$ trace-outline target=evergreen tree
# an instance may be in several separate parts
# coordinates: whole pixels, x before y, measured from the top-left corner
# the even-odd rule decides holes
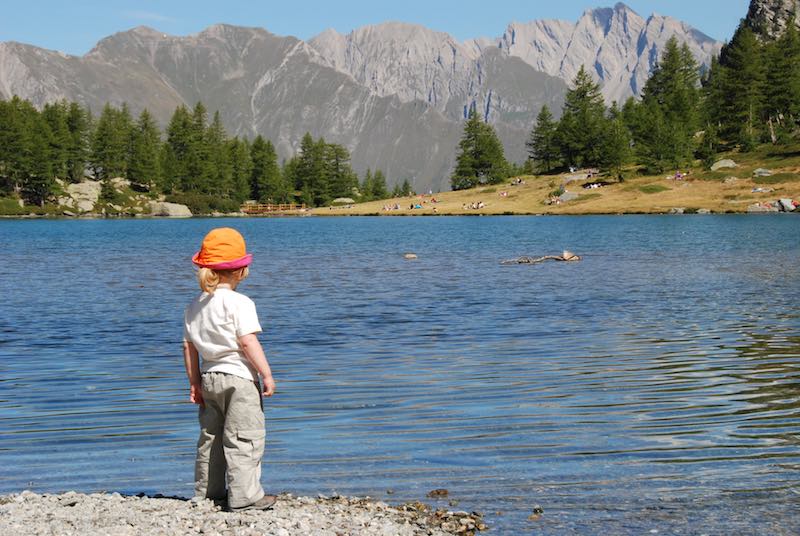
[[[556,142],[556,136],[558,124],[554,119],[548,107],[543,105],[537,117],[535,125],[526,144],[529,156],[529,161],[538,163],[538,167],[541,171],[546,172],[552,170],[558,158],[558,148]]]
[[[0,176],[2,176],[2,190],[7,193],[18,192],[21,188],[25,173],[23,169],[26,152],[27,132],[25,115],[23,111],[25,104],[29,104],[15,96],[9,101],[0,101]]]
[[[171,118],[170,122],[167,128],[167,139],[160,159],[162,172],[164,181],[165,191],[172,192],[190,184],[188,165],[189,154],[192,143],[192,120],[191,115],[186,107],[182,105],[177,107]]]
[[[254,141],[251,148],[251,157],[253,162],[251,180],[251,189],[253,198],[263,202],[269,201],[278,202],[287,197],[288,189],[282,179],[282,174],[277,162],[277,155],[273,145],[269,140],[266,140],[259,134]]]
[[[312,206],[325,206],[331,201],[329,178],[328,174],[330,167],[326,161],[327,145],[322,137],[315,142],[309,133],[306,133],[301,141],[300,151],[295,172],[296,188],[301,191],[304,202]]]
[[[185,156],[186,168],[186,175],[181,186],[184,191],[193,191],[208,193],[212,190],[211,184],[213,179],[213,165],[210,159],[210,149],[206,134],[207,124],[207,110],[202,102],[198,101],[192,111],[188,134],[189,142],[187,152]]]
[[[601,164],[620,179],[622,176],[622,169],[629,160],[631,153],[630,148],[631,136],[616,103],[613,104],[609,112],[609,119],[606,124],[605,132],[603,137],[602,154],[602,159]]]
[[[92,120],[91,113],[73,101],[69,106],[67,113],[67,126],[69,133],[69,143],[67,149],[67,179],[73,183],[81,182],[83,179],[90,153],[90,147]]]
[[[346,148],[341,145],[335,144],[327,144],[325,148],[325,159],[327,166],[326,174],[329,178],[329,190],[331,198],[346,197],[351,197],[358,184],[357,178],[350,165],[350,155]]]
[[[784,143],[788,142],[800,116],[800,40],[794,20],[790,20],[783,34],[773,43],[767,45],[765,53],[767,66],[764,96],[765,100],[764,112],[768,122],[773,143],[780,141]]]
[[[51,147],[50,139],[52,134],[46,121],[40,113],[28,103],[25,107],[24,128],[24,157],[22,170],[22,195],[31,203],[43,206],[45,202],[52,194],[55,185],[50,155]]]
[[[130,144],[131,117],[127,106],[123,106],[120,110],[113,108],[110,104],[106,104],[98,120],[92,143],[92,165],[96,179],[104,180],[116,177],[122,177],[126,175]]]
[[[369,201],[374,199],[373,194],[373,178],[371,169],[367,168],[362,182],[359,189],[360,191],[362,201]]]
[[[131,151],[128,162],[128,173],[127,177],[131,182],[144,186],[148,189],[158,189],[161,185],[161,180],[159,156],[161,152],[160,132],[156,123],[149,111],[145,108],[141,113],[132,131],[131,138]]]
[[[385,199],[389,197],[389,193],[387,188],[386,179],[383,172],[380,170],[376,170],[373,176],[372,191],[372,195],[373,199],[380,200]]]
[[[48,126],[50,133],[50,148],[49,152],[51,171],[57,178],[67,178],[69,170],[68,168],[69,150],[71,142],[71,138],[68,125],[68,105],[65,99],[56,103],[46,104],[41,113]]]
[[[209,156],[209,180],[208,192],[215,195],[229,197],[233,194],[233,172],[227,144],[228,138],[220,117],[219,111],[215,111],[211,123],[206,130],[205,139]]]
[[[698,87],[699,75],[697,63],[686,44],[679,46],[677,40],[674,36],[668,40],[661,58],[655,67],[643,90],[642,107],[650,116],[640,118],[643,123],[636,131],[638,151],[650,170],[660,172],[667,168],[678,168],[691,162],[694,152],[694,135],[700,126],[699,105],[700,93]]]
[[[246,140],[240,140],[237,136],[229,141],[227,148],[231,165],[231,184],[232,186],[231,197],[240,203],[250,198],[251,194],[251,189],[250,184],[253,168],[253,162],[251,158],[250,147]]]
[[[451,185],[454,190],[466,189],[482,184],[494,184],[504,181],[508,176],[508,164],[505,159],[502,145],[493,128],[481,120],[473,106],[470,111],[459,146],[459,151],[454,172],[451,176]]]
[[[562,160],[568,165],[594,166],[600,163],[602,156],[601,151],[602,137],[606,127],[605,106],[598,84],[594,82],[582,65],[573,82],[573,88],[567,92],[562,114],[557,131],[557,143],[560,149]]]
[[[404,197],[408,197],[412,195],[414,193],[410,183],[408,179],[404,179],[400,188],[400,195]]]
[[[738,29],[719,60],[727,70],[723,78],[725,99],[724,120],[722,124],[725,134],[740,145],[745,152],[751,150],[758,141],[760,133],[760,115],[763,105],[763,93],[765,74],[760,45],[751,29],[743,24]]]

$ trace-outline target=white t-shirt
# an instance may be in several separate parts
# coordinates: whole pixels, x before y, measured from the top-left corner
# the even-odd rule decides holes
[[[245,295],[235,292],[226,285],[219,285],[213,294],[202,293],[186,308],[184,320],[184,339],[194,344],[201,358],[201,372],[219,372],[231,374],[250,380],[256,381],[258,377],[257,372],[245,357],[238,341],[239,337],[262,331],[258,318],[254,302]]]

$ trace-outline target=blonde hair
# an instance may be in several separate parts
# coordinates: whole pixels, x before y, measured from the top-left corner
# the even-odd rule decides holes
[[[236,284],[245,279],[249,274],[249,267],[245,267],[233,270],[216,270],[204,267],[199,269],[197,273],[197,278],[202,291],[210,294],[214,292],[220,283],[230,281]]]

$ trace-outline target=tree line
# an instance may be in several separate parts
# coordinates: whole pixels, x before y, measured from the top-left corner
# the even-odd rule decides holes
[[[126,177],[137,190],[194,199],[225,200],[229,209],[248,199],[277,203],[301,202],[311,206],[325,205],[340,197],[364,201],[411,193],[410,183],[406,181],[389,192],[383,171],[367,170],[361,182],[351,166],[349,152],[344,146],[313,138],[308,132],[301,141],[299,153],[281,164],[271,141],[259,135],[252,140],[228,135],[217,111],[209,121],[207,108],[200,101],[191,109],[182,105],[177,107],[163,133],[147,108],[134,118],[126,104],[118,108],[106,103],[97,119],[87,108],[65,100],[49,104],[38,110],[28,101],[15,96],[9,100],[0,100],[0,195],[16,194],[31,204],[42,205],[60,193],[56,178],[74,184],[90,178],[102,181],[104,198],[114,196],[110,178]]]
[[[796,141],[800,119],[800,40],[794,21],[790,21],[785,32],[775,40],[757,33],[743,22],[707,71],[702,74],[689,48],[673,37],[668,41],[639,98],[629,98],[621,107],[615,102],[606,108],[599,86],[582,66],[572,82],[558,120],[547,106],[541,108],[526,144],[529,154],[522,171],[547,173],[572,167],[599,167],[621,177],[622,168],[629,164],[641,165],[646,173],[659,173],[688,166],[697,158],[710,167],[720,152],[732,150],[751,151],[760,143],[785,145]],[[490,125],[482,121],[473,108],[465,124],[451,185],[455,189],[502,182],[515,170],[504,158],[502,145]]]

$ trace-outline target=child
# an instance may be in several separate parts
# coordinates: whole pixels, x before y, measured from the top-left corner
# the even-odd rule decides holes
[[[276,497],[265,494],[260,482],[265,433],[262,396],[272,396],[276,390],[270,368],[256,334],[262,332],[253,300],[235,291],[238,284],[248,276],[252,255],[246,253],[245,240],[235,229],[218,227],[207,234],[200,249],[191,260],[200,268],[197,275],[202,292],[185,310],[183,351],[185,365],[190,384],[190,400],[199,406],[200,435],[198,440],[195,470],[195,496],[220,501],[227,499],[228,509],[234,511],[253,509],[266,510],[274,505]],[[258,375],[263,380],[263,387],[259,386]]]

